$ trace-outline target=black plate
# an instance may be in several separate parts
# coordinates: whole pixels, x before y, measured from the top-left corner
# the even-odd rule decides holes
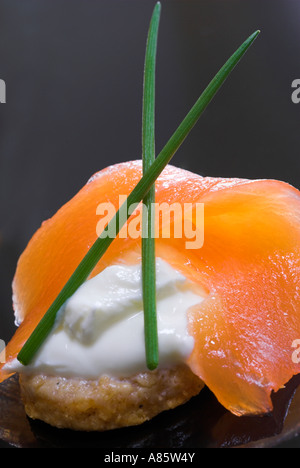
[[[161,448],[166,449],[206,448],[255,447],[271,448],[286,442],[292,442],[300,429],[300,389],[296,389],[300,381],[300,376],[294,377],[284,389],[279,391],[273,398],[274,406],[273,414],[260,417],[236,417],[224,409],[216,400],[210,391],[206,388],[196,397],[192,398],[188,403],[170,411],[166,411],[151,420],[139,426],[104,432],[89,433],[58,429],[36,420],[31,420],[26,416],[20,396],[18,380],[15,375],[0,385],[0,438],[4,447],[36,448],[74,448],[137,449]]]

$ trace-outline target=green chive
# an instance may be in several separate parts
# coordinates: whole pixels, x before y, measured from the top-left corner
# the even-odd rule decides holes
[[[158,348],[158,338],[156,308],[156,266],[154,230],[154,215],[153,208],[155,200],[155,184],[153,184],[143,201],[142,245],[142,280],[145,342],[146,363],[148,368],[153,371],[158,365],[159,355]],[[155,159],[155,73],[156,59],[157,41],[161,7],[160,3],[156,3],[149,28],[146,50],[144,72],[144,82],[142,130],[142,150],[143,174],[150,168]]]
[[[143,200],[158,177],[169,162],[194,126],[205,109],[222,85],[230,73],[257,37],[260,31],[256,31],[246,40],[228,60],[215,76],[201,95],[195,104],[174,133],[169,140],[150,167],[144,174],[123,205],[105,229],[108,230],[111,222],[116,228],[116,236],[122,227],[126,222],[130,215],[127,210],[133,203],[139,203]],[[66,300],[72,296],[81,284],[85,281],[114,239],[109,237],[100,237],[95,242],[89,250],[35,329],[22,348],[17,357],[20,362],[25,365],[29,364],[32,359],[49,334],[55,322],[56,317],[59,310]],[[124,206],[126,206],[126,219],[120,214],[124,214]]]

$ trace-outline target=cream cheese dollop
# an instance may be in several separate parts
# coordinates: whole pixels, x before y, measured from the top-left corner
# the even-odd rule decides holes
[[[16,360],[6,365],[7,371],[37,373],[89,379],[98,379],[102,374],[114,377],[124,377],[146,371],[142,290],[141,264],[134,265],[110,265],[96,276],[84,282],[59,311],[54,328],[33,360],[28,366],[23,366]],[[157,309],[157,316],[159,351],[159,367],[165,367],[183,362],[190,354],[194,345],[193,337],[189,335],[187,327],[187,312],[189,308],[202,302],[206,295],[200,290],[195,289],[195,285],[162,259],[156,258]]]

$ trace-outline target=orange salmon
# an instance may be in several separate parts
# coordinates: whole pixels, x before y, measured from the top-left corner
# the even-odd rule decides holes
[[[237,415],[266,413],[272,410],[271,394],[286,384],[300,369],[300,365],[292,360],[294,340],[300,339],[300,192],[287,183],[273,180],[255,180],[203,177],[169,165],[164,170],[156,182],[156,203],[204,203],[204,244],[198,249],[186,249],[186,236],[177,237],[171,234],[170,238],[157,237],[156,242],[156,255],[162,258],[188,278],[202,287],[207,293],[206,299],[188,312],[188,328],[196,343],[187,363],[194,373],[199,376],[216,396],[222,405]],[[118,208],[120,194],[128,196],[142,176],[142,161],[132,161],[111,166],[95,174],[83,188],[50,219],[44,222],[31,239],[19,259],[13,283],[13,306],[20,325],[6,348],[6,358],[9,362],[16,357],[21,348],[97,237],[96,228],[99,218],[96,211],[100,203],[111,203]],[[95,275],[112,263],[140,261],[141,238],[117,236],[90,276]],[[0,368],[0,383],[9,376]],[[170,218],[170,224],[174,225],[176,219]]]

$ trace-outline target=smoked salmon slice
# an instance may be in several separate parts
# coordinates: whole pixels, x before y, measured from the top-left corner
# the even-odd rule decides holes
[[[194,373],[199,376],[227,409],[238,415],[267,413],[272,410],[271,395],[287,383],[300,369],[300,365],[293,361],[293,341],[300,338],[300,192],[288,183],[272,180],[225,179],[202,176],[168,165],[156,181],[156,203],[204,203],[204,244],[198,249],[187,249],[185,235],[178,237],[163,238],[156,238],[156,254],[208,292],[206,299],[188,312],[188,328],[196,343],[187,363]],[[100,203],[111,203],[118,208],[120,195],[128,195],[142,176],[142,161],[132,161],[111,166],[95,174],[83,188],[50,219],[44,222],[32,238],[19,260],[13,282],[13,306],[19,327],[6,348],[6,361],[14,360],[27,339],[97,237],[96,226],[99,219],[97,208]],[[140,261],[140,238],[117,236],[94,270],[92,276],[97,274],[109,264]],[[9,376],[0,368],[0,382]],[[174,224],[177,219],[170,219],[170,224]]]

